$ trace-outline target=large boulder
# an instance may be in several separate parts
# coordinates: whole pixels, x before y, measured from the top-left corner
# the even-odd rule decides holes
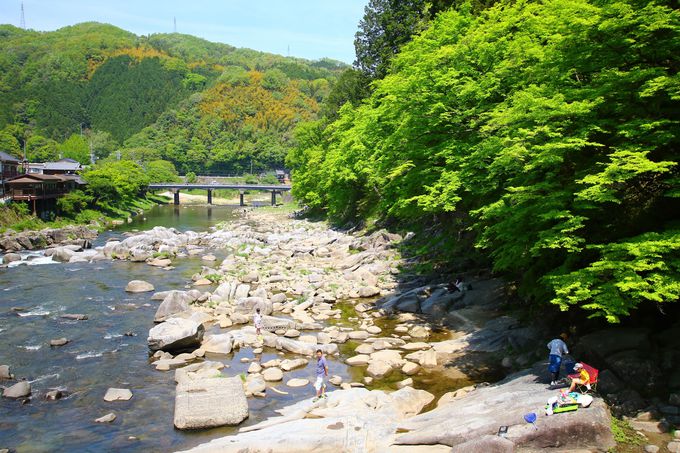
[[[221,354],[228,354],[232,351],[233,345],[233,338],[231,334],[227,333],[223,334],[210,335],[205,338],[201,346],[201,347],[206,353]]]
[[[435,289],[429,297],[420,303],[421,311],[426,314],[434,316],[443,316],[455,302],[463,297],[464,293],[459,291],[455,292],[449,292],[447,288],[443,287]]]
[[[31,384],[26,381],[21,381],[5,389],[2,396],[9,398],[20,398],[29,396],[31,393]]]
[[[17,261],[21,261],[22,259],[21,255],[16,253],[7,253],[2,257],[3,263],[4,264],[6,264]]]
[[[155,326],[149,331],[148,342],[150,350],[170,350],[185,349],[191,347],[200,345],[204,333],[204,329],[203,325],[189,319],[171,318],[168,320]]]
[[[240,377],[236,376],[228,378],[208,378],[193,380],[188,380],[179,384],[176,389],[174,420],[174,426],[178,429],[202,429],[223,426],[232,426],[237,425],[247,418],[249,414],[245,391]]]
[[[45,250],[44,255],[47,256],[51,256],[53,261],[61,262],[64,263],[68,263],[75,254],[74,250],[64,247],[58,247],[54,248]]]
[[[282,338],[280,337],[275,339],[275,347],[278,349],[301,355],[311,356],[316,353],[316,349],[321,349],[325,355],[333,355],[338,353],[338,348],[337,344],[333,344],[317,345],[296,340],[288,338]]]
[[[259,307],[261,315],[270,315],[273,311],[273,307],[272,303],[268,300],[264,298],[258,297],[246,297],[238,301],[235,308],[238,312],[245,313],[253,313]]]
[[[154,319],[155,322],[162,322],[176,314],[186,311],[190,308],[190,304],[194,299],[192,296],[185,292],[181,291],[171,291],[163,300],[159,306],[155,314]]]
[[[446,402],[431,411],[416,416],[400,424],[399,428],[407,432],[398,436],[395,443],[403,445],[424,445],[441,444],[456,446],[496,432],[499,426],[508,426],[507,439],[513,442],[516,448],[531,449],[558,448],[563,449],[588,448],[606,451],[615,445],[610,427],[610,414],[602,399],[596,398],[590,406],[577,411],[547,417],[541,414],[535,427],[525,422],[524,415],[533,412],[540,412],[550,398],[556,395],[555,391],[548,390],[542,382],[545,364],[540,363],[532,369],[512,375],[495,385],[479,388],[461,397]]]
[[[125,291],[127,292],[134,293],[147,292],[154,291],[154,286],[146,281],[138,280],[131,280],[126,286]]]
[[[238,434],[217,439],[189,450],[195,452],[218,452],[227,453],[250,452],[286,453],[309,452],[389,452],[395,435],[397,424],[418,412],[433,399],[433,394],[407,387],[396,392],[388,393],[358,388],[329,392],[326,400],[314,403],[307,399],[293,405],[277,410],[282,416],[268,419],[256,425],[240,429]]]

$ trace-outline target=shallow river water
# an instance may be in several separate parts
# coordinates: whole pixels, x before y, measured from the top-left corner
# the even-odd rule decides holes
[[[130,280],[141,279],[151,282],[158,291],[184,288],[203,265],[199,257],[173,260],[174,270],[168,271],[142,264],[124,261],[69,264],[20,265],[9,269],[0,269],[0,364],[8,364],[17,378],[31,380],[33,393],[26,403],[0,397],[0,448],[9,448],[21,452],[82,451],[171,451],[183,449],[235,432],[236,427],[196,431],[178,431],[173,428],[175,385],[173,372],[160,372],[150,365],[147,338],[159,302],[150,300],[151,293],[128,294],[123,289]],[[94,245],[103,245],[106,240],[132,230],[146,230],[158,225],[185,230],[206,231],[209,227],[234,218],[234,208],[197,206],[159,206],[114,231],[102,233]],[[250,417],[241,426],[253,424],[275,414],[275,409],[314,395],[313,387],[291,388],[279,382],[277,388],[287,395],[268,390],[266,398],[248,398]],[[249,363],[241,363],[240,358],[257,359],[263,362],[276,358],[292,357],[270,349],[254,358],[251,348],[246,348],[225,356],[207,358],[225,363],[224,375],[232,376],[246,373]],[[329,357],[330,374],[340,375],[346,381],[361,381],[365,369],[345,366],[340,360],[352,354],[357,342],[341,345],[339,358]],[[443,375],[414,376],[416,388],[425,388],[438,395],[471,383],[466,379],[446,379]],[[129,388],[134,397],[126,402],[106,403],[103,398],[108,387]],[[286,373],[284,381],[296,377],[314,379],[314,362],[306,367]],[[335,324],[353,325],[347,318],[356,315],[351,304],[338,301],[337,306],[343,310],[343,319],[329,321]],[[45,393],[54,389],[64,390],[66,397],[57,401],[46,401]],[[394,388],[395,381],[405,378],[397,373],[391,379],[376,383],[374,388]],[[93,420],[113,411],[118,418],[111,424],[97,424]],[[71,341],[63,347],[50,347],[49,340],[66,336]],[[81,321],[62,319],[61,314],[86,314],[89,319]],[[394,324],[384,318],[379,324],[388,334]],[[227,252],[218,250],[213,252],[220,262]],[[47,261],[38,257],[36,263]]]
[[[22,452],[74,451],[165,451],[186,448],[229,433],[234,429],[219,429],[196,432],[180,432],[173,429],[174,372],[159,372],[149,365],[146,339],[158,302],[150,301],[150,293],[128,294],[123,290],[127,282],[134,279],[144,279],[154,284],[157,290],[182,289],[201,267],[200,259],[178,259],[173,263],[177,269],[166,271],[142,264],[122,261],[70,264],[21,265],[10,269],[0,269],[0,364],[9,364],[14,376],[32,381],[33,395],[27,404],[0,397],[0,448],[10,448]],[[204,231],[216,223],[227,221],[233,216],[232,208],[208,208],[204,206],[161,206],[153,209],[118,230],[101,234],[94,245],[99,245],[127,230],[152,228],[158,224],[183,230]],[[270,391],[265,399],[249,399],[251,414],[247,424],[254,423],[270,415],[284,403],[306,397],[309,390],[281,389],[291,393],[283,396]],[[239,363],[240,357],[253,357],[250,349],[218,359],[231,366],[223,371],[226,376],[244,373],[248,365]],[[128,402],[107,403],[102,399],[108,387],[130,388],[134,397]],[[58,401],[46,401],[43,394],[52,389],[64,389],[68,396]],[[94,419],[113,411],[118,417],[112,424],[96,424]],[[66,313],[87,314],[89,320],[75,321],[59,318]],[[71,342],[61,347],[50,347],[49,339],[67,337]],[[288,374],[291,377],[312,377],[311,366]],[[281,356],[264,352],[262,361]],[[332,372],[345,376],[338,364]],[[136,336],[125,336],[129,331]]]

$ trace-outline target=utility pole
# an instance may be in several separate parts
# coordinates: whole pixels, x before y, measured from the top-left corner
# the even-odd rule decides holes
[[[23,1],[21,4],[20,27],[20,28],[25,29],[26,29],[25,17],[24,6]]]
[[[173,17],[173,21],[174,25],[173,32],[176,33],[177,33],[177,28],[176,17]]]

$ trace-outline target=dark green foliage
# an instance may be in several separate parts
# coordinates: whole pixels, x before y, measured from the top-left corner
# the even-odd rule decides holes
[[[61,215],[72,218],[76,218],[76,215],[88,207],[93,200],[94,197],[80,190],[75,190],[58,199],[57,204]]]
[[[352,106],[357,107],[361,101],[368,97],[371,94],[369,86],[371,80],[362,72],[352,68],[349,68],[342,72],[334,83],[330,92],[326,98],[322,110],[323,116],[332,120],[336,119],[340,108],[348,101]]]
[[[152,147],[161,153],[152,159],[164,158],[184,171],[231,173],[279,167],[290,146],[291,129],[298,121],[312,119],[318,112],[318,105],[328,93],[330,84],[345,66],[332,60],[313,62],[297,58],[289,58],[207,41],[187,35],[165,34],[138,36],[107,24],[84,23],[44,33],[23,30],[10,26],[0,26],[0,129],[14,128],[9,133],[16,139],[21,150],[27,137],[38,136],[62,143],[74,134],[85,134],[88,152],[79,151],[76,158],[83,163],[89,162],[89,146],[98,160],[110,156],[127,140],[130,147]],[[11,140],[0,137],[0,144],[7,140],[7,151],[17,148]],[[49,151],[41,148],[35,155],[49,156]],[[210,100],[210,108],[201,105],[204,97]],[[219,91],[224,85],[233,88],[228,92]]]
[[[202,89],[206,77],[200,76],[204,82],[198,82],[194,76],[188,84],[184,79],[188,75],[185,68],[175,69],[164,66],[159,58],[146,58],[138,63],[129,56],[125,55],[108,59],[94,74],[88,86],[87,105],[91,123],[94,128],[110,132],[114,139],[120,142],[155,121],[166,108],[184,97],[194,89]]]
[[[391,60],[398,52],[402,45],[411,40],[413,35],[425,28],[427,13],[427,3],[423,0],[370,0],[365,9],[364,15],[359,25],[359,29],[355,36],[356,66],[370,78],[382,78],[387,72]]]
[[[476,247],[492,257],[494,269],[520,281],[523,294],[540,302],[550,300],[564,309],[576,304],[614,323],[642,303],[665,303],[679,299],[678,241],[680,113],[680,82],[676,63],[680,48],[680,13],[663,2],[551,0],[543,2],[506,2],[480,12],[467,5],[440,14],[422,34],[401,48],[385,78],[374,82],[374,94],[358,107],[346,104],[333,124],[314,123],[298,128],[298,146],[287,158],[293,172],[295,196],[312,208],[325,211],[335,222],[375,215],[407,222],[437,219],[444,227],[473,234]],[[471,253],[460,249],[449,254]]]

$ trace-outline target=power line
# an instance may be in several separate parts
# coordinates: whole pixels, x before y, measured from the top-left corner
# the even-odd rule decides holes
[[[26,29],[25,16],[24,5],[22,1],[21,6],[20,24],[20,28],[25,29]]]

